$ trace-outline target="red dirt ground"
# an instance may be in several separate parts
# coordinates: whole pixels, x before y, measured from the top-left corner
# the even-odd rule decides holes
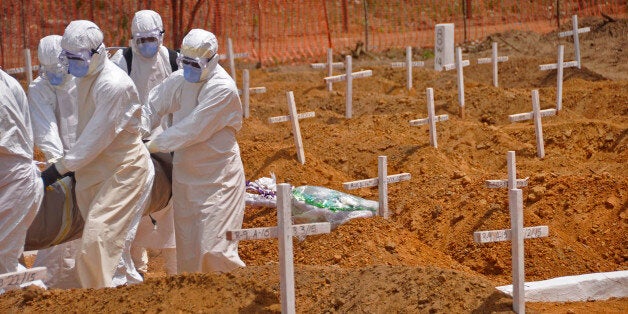
[[[530,177],[529,187],[523,187],[525,226],[549,225],[549,238],[525,240],[526,281],[571,275],[628,269],[628,166],[628,20],[606,23],[598,19],[582,19],[583,26],[590,26],[593,32],[581,35],[582,69],[566,69],[562,110],[558,116],[542,118],[546,158],[538,159],[532,122],[509,123],[507,115],[532,111],[530,90],[539,89],[542,109],[555,107],[555,71],[538,71],[538,64],[555,63],[557,44],[565,44],[565,60],[574,60],[572,43],[553,34],[543,35],[520,32],[497,33],[489,40],[464,47],[471,66],[465,68],[466,118],[459,119],[455,73],[431,71],[432,59],[426,60],[427,67],[414,70],[413,91],[405,90],[405,70],[389,68],[390,61],[403,61],[403,50],[374,55],[366,54],[354,60],[354,70],[373,69],[374,77],[354,80],[353,119],[344,119],[344,83],[335,84],[333,93],[326,92],[322,72],[303,65],[257,69],[251,64],[239,64],[251,70],[252,86],[266,86],[269,92],[252,96],[251,113],[238,137],[248,180],[276,175],[279,183],[322,186],[342,191],[342,182],[377,177],[377,156],[388,155],[388,174],[411,172],[412,180],[388,185],[390,218],[355,219],[326,234],[295,241],[296,310],[301,313],[464,313],[510,312],[513,300],[493,288],[511,282],[510,242],[479,245],[473,242],[473,231],[509,228],[507,191],[485,188],[484,180],[506,178],[506,152],[516,151],[518,178]],[[188,274],[166,277],[158,252],[153,252],[146,283],[112,289],[41,290],[34,288],[8,292],[0,297],[0,312],[216,312],[271,313],[280,311],[277,240],[240,242],[240,255],[248,266],[228,274]],[[559,313],[628,313],[628,298],[603,301],[571,303],[526,303],[528,312]],[[268,117],[288,114],[285,92],[293,91],[299,112],[316,111],[316,117],[300,121],[306,156],[305,166],[298,163],[289,123],[268,125]],[[434,87],[436,114],[449,114],[451,120],[438,123],[438,150],[429,145],[428,126],[410,127],[407,121],[426,117],[425,88]],[[477,65],[475,59],[490,56],[490,40],[498,41],[501,55],[509,55],[510,61],[500,64],[500,88],[491,86],[491,65]],[[276,226],[276,210],[271,208],[247,208],[244,227]],[[357,196],[377,200],[376,188],[350,191]],[[417,51],[414,59],[421,59],[422,51]]]

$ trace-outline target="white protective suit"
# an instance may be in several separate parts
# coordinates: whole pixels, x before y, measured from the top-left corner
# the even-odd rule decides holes
[[[245,265],[238,255],[237,243],[226,240],[226,231],[241,228],[243,219],[245,203],[245,177],[236,136],[242,125],[242,108],[235,82],[219,64],[216,54],[218,47],[216,38],[211,32],[193,28],[183,40],[181,54],[193,58],[209,58],[214,56],[203,71],[200,82],[190,83],[184,79],[183,70],[178,70],[150,92],[149,101],[153,126],[159,123],[160,117],[173,112],[173,125],[147,144],[149,151],[174,152],[173,171],[173,193],[178,272],[227,272]]]
[[[94,50],[86,75],[76,79],[78,112],[77,141],[55,165],[61,174],[71,171],[75,171],[77,204],[85,221],[80,249],[76,257],[76,267],[82,287],[91,288],[109,287],[126,283],[133,283],[142,281],[130,258],[130,246],[135,234],[135,227],[148,203],[154,174],[154,169],[148,153],[141,140],[140,129],[141,106],[136,88],[128,76],[107,58],[102,31],[91,21],[80,20],[71,22],[65,30],[61,43],[62,48],[73,53]]]
[[[35,217],[43,197],[44,190],[40,172],[33,160],[33,136],[27,98],[19,82],[0,69],[0,274],[18,271],[18,260],[22,253],[28,228]]]
[[[131,250],[133,261],[138,270],[145,273],[148,267],[148,257],[145,249],[162,249],[161,254],[165,259],[166,274],[176,274],[176,254],[174,228],[174,216],[172,208],[172,201],[167,207],[156,212],[151,215],[158,223],[155,229],[149,216],[142,217]],[[161,37],[157,54],[151,58],[144,57],[139,51],[135,40],[131,40],[132,57],[131,68],[129,75],[135,84],[142,104],[146,105],[150,90],[159,84],[173,72],[170,63],[168,49],[162,45],[164,37]],[[153,31],[163,31],[162,19],[157,12],[150,10],[142,10],[135,13],[131,26],[132,34],[143,33]],[[123,50],[119,49],[110,59],[126,72],[128,68],[126,60],[123,55]],[[162,126],[159,126],[151,132],[151,138],[162,132]],[[146,130],[150,130],[150,126],[146,125]]]
[[[55,86],[41,76],[36,78],[29,87],[28,96],[34,136],[34,143],[44,154],[48,163],[52,163],[61,158],[76,141],[76,131],[78,110],[76,100],[77,91],[74,77],[66,73],[61,84]],[[81,288],[76,274],[74,257],[80,245],[80,239],[78,239],[38,251],[33,267],[47,267],[47,277],[44,281],[47,286],[57,288]],[[61,35],[49,35],[40,40],[38,48],[38,57],[40,64],[45,67],[56,67],[59,61],[58,57],[61,52]]]

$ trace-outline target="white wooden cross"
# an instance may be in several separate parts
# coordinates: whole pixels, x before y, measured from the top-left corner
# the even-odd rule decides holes
[[[220,54],[219,57],[220,60],[228,59],[229,61],[230,73],[234,81],[236,81],[236,77],[235,58],[244,58],[248,57],[248,53],[234,53],[233,48],[232,39],[228,37],[227,42],[227,54]]]
[[[581,60],[579,40],[579,33],[583,33],[590,32],[590,28],[588,27],[582,28],[578,28],[578,19],[577,15],[572,15],[572,30],[570,31],[560,32],[557,36],[562,37],[572,36],[574,42],[575,56],[578,68],[581,69]]]
[[[372,70],[365,70],[352,73],[352,59],[351,55],[346,55],[346,74],[339,75],[335,76],[325,77],[324,79],[326,83],[332,82],[347,81],[346,88],[346,111],[345,115],[347,119],[352,118],[352,91],[353,79],[357,78],[368,77],[372,76]]]
[[[563,76],[564,68],[572,67],[576,67],[579,63],[576,61],[564,62],[564,46],[559,44],[558,48],[558,52],[557,63],[553,64],[545,64],[538,66],[541,71],[548,70],[557,69],[557,89],[556,91],[557,95],[556,106],[556,110],[562,110],[562,98]]]
[[[20,285],[38,280],[45,280],[47,273],[47,267],[35,267],[20,271],[0,274],[0,291],[6,290],[10,290],[15,289],[20,287]]]
[[[327,70],[327,75],[328,77],[333,75],[333,68],[344,68],[344,63],[342,62],[333,62],[333,52],[332,48],[328,48],[327,51],[327,62],[325,63],[314,63],[310,65],[314,69],[319,69],[326,68]],[[333,90],[332,84],[333,86],[333,82],[327,82],[327,88],[328,92]]]
[[[412,89],[412,68],[415,67],[423,67],[425,62],[421,61],[412,61],[412,47],[408,46],[407,48],[406,46],[406,58],[405,62],[394,62],[390,64],[394,68],[405,67],[406,71],[407,89],[410,90]]]
[[[250,115],[250,94],[253,93],[253,94],[266,93],[266,87],[250,87],[250,75],[248,69],[243,69],[243,89],[238,92],[243,95],[243,114],[244,118],[248,118]]]
[[[436,122],[445,121],[449,119],[447,114],[435,116],[433,88],[426,88],[427,100],[427,105],[428,117],[426,118],[414,120],[409,121],[411,126],[418,126],[426,124],[429,124],[430,145],[437,148]]]
[[[292,225],[291,216],[292,204],[291,191],[291,186],[285,183],[277,184],[277,217],[278,223],[277,227],[267,227],[235,230],[227,231],[226,238],[231,241],[256,240],[275,238],[279,238],[279,258],[280,278],[281,300],[282,313],[295,313],[295,291],[293,256],[293,247],[292,236],[302,236],[330,233],[331,228],[329,222]]]
[[[378,214],[384,218],[387,219],[389,215],[388,210],[388,202],[387,183],[393,183],[412,179],[410,173],[404,173],[393,175],[387,175],[387,156],[378,156],[378,178],[367,179],[343,183],[343,188],[349,190],[365,187],[369,187],[378,186],[379,198],[379,205]]]
[[[539,97],[538,90],[532,90],[532,97],[533,111],[531,112],[509,115],[509,121],[514,122],[528,120],[533,119],[534,121],[536,138],[537,150],[537,156],[542,159],[545,155],[544,150],[543,131],[542,126],[541,117],[552,116],[556,115],[556,109],[548,109],[540,110]]]
[[[481,64],[492,63],[493,71],[493,83],[494,87],[498,87],[498,62],[504,62],[508,61],[508,56],[498,56],[498,46],[497,42],[493,42],[492,45],[492,54],[491,58],[479,58],[477,61],[478,64]]]
[[[448,64],[444,65],[445,72],[454,69],[458,70],[457,71],[458,100],[460,107],[460,115],[464,120],[464,109],[465,105],[464,92],[464,84],[463,67],[471,65],[470,64],[469,60],[462,60],[462,56],[461,47],[456,47],[455,57],[456,59],[454,64]]]
[[[474,240],[478,243],[485,243],[511,240],[512,247],[511,249],[513,288],[513,310],[517,313],[521,314],[525,313],[525,294],[524,285],[525,281],[524,260],[524,239],[533,238],[547,237],[549,233],[548,226],[523,227],[523,203],[522,190],[517,188],[523,186],[527,186],[527,179],[521,180],[516,180],[515,152],[510,150],[507,154],[508,172],[508,180],[487,180],[487,187],[507,187],[509,191],[509,208],[511,224],[511,228],[503,230],[481,231],[474,232]],[[502,184],[504,181],[508,184]]]
[[[268,123],[277,123],[282,122],[291,121],[292,125],[292,132],[294,137],[295,145],[297,150],[297,154],[298,160],[301,164],[305,164],[305,157],[299,123],[299,119],[309,118],[315,116],[315,112],[308,112],[300,114],[297,114],[294,96],[292,91],[286,92],[289,110],[289,115],[285,116],[281,116],[273,117],[269,118]]]

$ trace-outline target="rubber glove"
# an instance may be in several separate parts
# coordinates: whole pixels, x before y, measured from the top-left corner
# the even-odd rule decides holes
[[[145,142],[144,144],[150,153],[154,153],[159,152],[159,150],[156,146],[152,141],[147,141],[149,142]]]
[[[57,161],[41,173],[41,177],[44,183],[44,187],[51,185],[61,178],[71,175],[73,175],[73,172],[69,172],[63,165],[61,161]]]

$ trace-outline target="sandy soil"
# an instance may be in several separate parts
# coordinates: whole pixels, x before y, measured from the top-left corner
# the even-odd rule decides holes
[[[354,219],[329,233],[295,241],[296,309],[302,313],[464,313],[510,312],[513,300],[493,288],[511,282],[510,243],[474,244],[473,231],[509,228],[507,191],[485,188],[484,180],[506,178],[506,151],[516,151],[518,178],[530,177],[529,187],[523,188],[525,226],[549,225],[549,238],[525,240],[526,281],[571,275],[628,269],[628,150],[628,20],[606,23],[599,19],[583,19],[580,24],[591,27],[593,32],[581,35],[583,69],[566,69],[562,110],[558,116],[542,118],[546,158],[537,158],[533,122],[510,123],[507,115],[532,111],[530,90],[539,89],[542,109],[555,107],[556,71],[538,71],[538,64],[555,63],[557,44],[565,44],[566,60],[574,60],[572,43],[553,34],[543,35],[520,32],[495,34],[491,39],[465,47],[465,58],[473,65],[465,68],[466,118],[459,118],[455,73],[431,71],[432,60],[426,60],[427,67],[414,70],[413,91],[405,90],[405,71],[387,66],[392,61],[403,61],[402,49],[375,55],[365,54],[354,60],[354,70],[373,69],[374,77],[354,80],[353,119],[345,119],[345,83],[335,83],[333,93],[327,92],[323,80],[324,72],[300,65],[255,69],[253,64],[239,64],[251,69],[252,86],[266,86],[269,93],[252,95],[251,113],[238,137],[248,180],[276,175],[279,183],[322,186],[342,191],[342,182],[377,177],[377,156],[388,155],[388,174],[411,172],[412,180],[388,185],[390,218]],[[153,252],[146,283],[113,289],[41,290],[34,288],[12,291],[0,297],[0,312],[280,312],[277,240],[240,242],[240,255],[249,267],[226,274],[187,274],[165,277],[159,252]],[[528,312],[559,313],[628,313],[628,298],[604,301],[571,303],[526,303]],[[299,112],[315,111],[317,117],[300,121],[306,157],[305,166],[298,163],[289,123],[268,125],[268,117],[288,114],[285,92],[293,91]],[[438,123],[438,150],[429,145],[428,126],[410,127],[407,121],[426,117],[425,88],[434,87],[436,114],[449,114],[451,120]],[[509,55],[510,61],[500,64],[500,88],[491,86],[491,65],[477,65],[475,59],[490,56],[490,40],[499,42],[501,55]],[[244,227],[276,226],[276,210],[271,208],[247,208]],[[354,195],[377,200],[377,189],[351,190]],[[421,59],[423,51],[416,51],[415,59]]]

